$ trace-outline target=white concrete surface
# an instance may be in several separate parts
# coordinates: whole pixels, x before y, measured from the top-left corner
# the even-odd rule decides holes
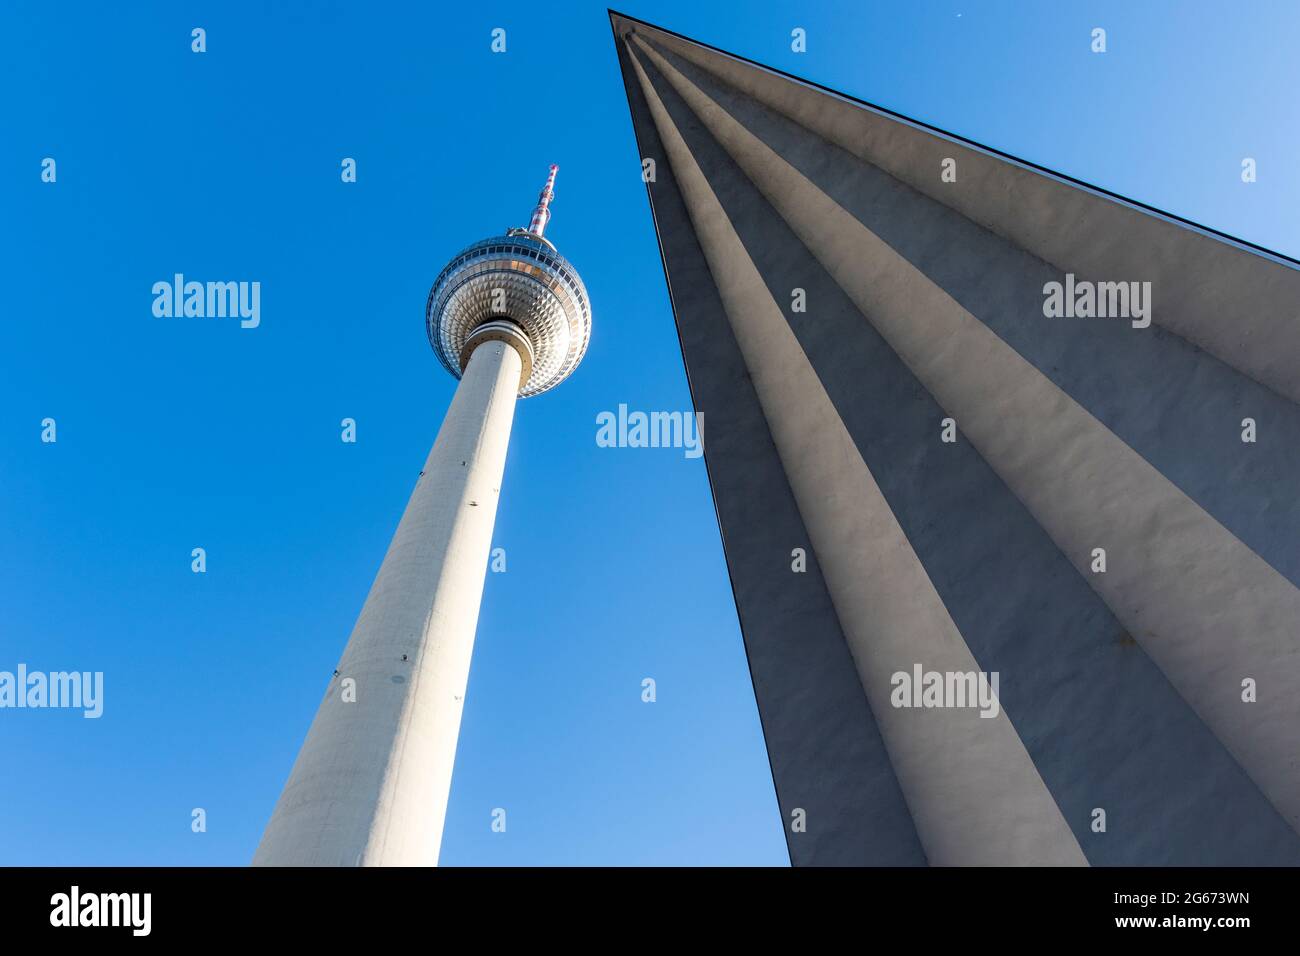
[[[521,371],[520,353],[503,341],[486,341],[475,349],[343,655],[253,859],[253,865],[437,865],[485,574]],[[345,699],[354,685],[355,701]]]

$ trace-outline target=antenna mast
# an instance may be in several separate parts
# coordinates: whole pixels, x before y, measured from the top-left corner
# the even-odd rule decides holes
[[[546,182],[539,195],[538,202],[532,214],[528,232],[540,238],[544,236],[544,231],[551,215],[549,205],[554,197],[554,183],[559,166],[553,163],[549,168],[549,174]]]

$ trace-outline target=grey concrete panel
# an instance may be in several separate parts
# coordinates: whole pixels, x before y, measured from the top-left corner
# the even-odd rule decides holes
[[[1291,263],[1139,209],[1133,205],[914,124],[642,24],[631,24],[638,32],[720,77],[743,93],[767,105],[1053,265],[1091,280],[1150,279],[1156,291],[1155,321],[1291,399],[1300,401],[1300,271]],[[948,156],[958,160],[958,185],[940,181],[941,162]]]
[[[755,67],[637,24],[664,47],[682,54],[738,84],[762,86],[768,103],[787,95],[814,105],[791,116],[858,155],[856,160],[780,122],[765,107],[734,97],[728,118],[681,71],[724,102],[717,86],[677,58],[670,79],[710,130],[706,135],[659,81],[682,147],[716,209],[686,226],[712,233],[714,279],[734,286],[740,266],[764,262],[765,295],[731,292],[746,307],[730,315],[764,311],[807,263],[755,210],[768,201],[825,272],[801,286],[831,302],[837,286],[853,304],[835,309],[836,322],[784,315],[821,381],[790,394],[823,393],[873,470],[887,508],[973,651],[1033,670],[1040,692],[1008,706],[1023,737],[1059,802],[1070,804],[1069,770],[1083,788],[1096,773],[1075,765],[1078,747],[1117,748],[1062,719],[1088,697],[1068,665],[1076,661],[1116,697],[1111,732],[1137,731],[1130,753],[1177,758],[1154,766],[1158,774],[1173,778],[1200,746],[1208,754],[1206,772],[1190,789],[1169,781],[1164,797],[1174,821],[1123,862],[1295,862],[1295,841],[1243,778],[1203,732],[1210,727],[1279,810],[1295,816],[1296,555],[1286,548],[1296,513],[1283,484],[1295,475],[1293,407],[1245,378],[1247,374],[1294,398],[1289,358],[1270,368],[1267,350],[1292,350],[1295,327],[1290,267],[981,150],[963,146],[993,171],[968,191],[995,210],[1004,199],[1027,202],[1027,224],[994,221],[958,201],[968,189],[937,195],[938,159],[958,143],[884,114],[855,119],[862,107]],[[1159,328],[1147,330],[1137,349],[1117,333],[1073,325],[1044,334],[1027,319],[1041,308],[1041,285],[1067,269],[1086,278],[1182,282],[1184,313],[1171,317],[1158,290],[1156,321],[1217,356],[1220,362]],[[938,476],[905,412],[884,421],[861,410],[884,402],[885,378],[923,407],[928,401],[956,416],[978,454]],[[1070,638],[1010,638],[1004,632],[1077,609],[1092,620],[1124,622],[1116,642],[1140,662],[1146,649],[1170,681],[1105,671],[1106,663],[1127,659],[1105,640],[1065,653]],[[983,558],[970,503],[982,495],[1002,508],[992,563],[1018,546],[1022,593],[1006,602]],[[899,360],[875,360],[855,390],[844,348],[818,351],[831,326],[848,332],[854,308]],[[785,454],[805,517],[817,514],[818,540],[830,536],[837,561],[847,553],[820,511],[843,475]],[[1216,291],[1258,293],[1268,316],[1215,324],[1203,289],[1210,264],[1218,268]],[[1089,275],[1087,268],[1137,233],[1113,219],[1116,211],[1141,218],[1149,258],[1111,258],[1148,274]],[[1156,816],[1162,796],[1131,763],[1108,776],[1137,784],[1121,815]],[[1277,442],[1242,460],[1238,431],[1247,413]],[[1036,232],[1052,219],[1078,226],[1060,259]],[[862,596],[829,582],[842,621],[847,606],[860,632]],[[1089,574],[1087,551],[1101,536],[1113,552],[1106,575]],[[1241,675],[1256,676],[1272,691],[1249,705],[1235,698]],[[1197,846],[1194,819],[1217,797],[1222,803]],[[922,820],[929,827],[931,793],[915,793],[916,771],[908,767],[909,797],[928,803]],[[901,169],[888,165],[906,152],[909,131],[923,148]],[[1180,721],[1170,682],[1198,717]],[[710,160],[710,136],[721,138],[729,160]],[[918,165],[934,158],[933,182],[917,182]],[[1218,420],[1234,416],[1229,448]],[[1057,210],[1042,183],[1064,191]],[[966,161],[959,156],[959,183],[971,185]],[[1056,570],[1065,559],[1078,572],[1074,580]],[[981,492],[980,458],[994,491]],[[731,233],[735,248],[720,258],[717,249]],[[1059,602],[1039,586],[1044,580],[1059,588]],[[808,421],[803,429],[824,434],[827,423]],[[744,196],[748,176],[763,198]],[[863,554],[881,576],[896,573]]]
[[[943,411],[666,82],[651,69],[655,87],[776,300],[786,305],[786,316],[941,597],[982,667],[1001,673],[1000,698],[1079,841],[1094,864],[1233,865],[1300,863],[1300,840],[1024,508],[966,440],[950,446],[938,441]],[[776,149],[764,121],[784,124],[810,140],[813,134],[760,107],[738,112]],[[859,166],[861,161],[817,139],[811,148],[792,135],[780,137],[779,150],[787,160],[830,148]],[[1106,835],[1091,832],[1091,810],[1106,807],[1112,824]],[[791,289],[805,289],[809,312],[789,310]],[[667,58],[704,87],[711,80],[670,54]],[[1019,257],[1026,255],[985,230],[976,230]],[[884,205],[907,227],[907,207]],[[1238,380],[1244,377],[1205,357]],[[1272,401],[1282,400],[1251,382]]]
[[[1300,720],[1300,703],[1289,690],[1300,685],[1300,650],[1294,639],[1295,622],[1300,621],[1300,592],[951,298],[700,91],[653,50],[637,41],[744,171],[964,431],[989,462],[1252,777],[1293,828],[1300,827],[1300,744],[1292,730]],[[1106,573],[1089,573],[1090,551],[1099,545],[1115,550]],[[1264,673],[1281,693],[1247,698],[1243,687]]]
[[[923,865],[926,861],[878,730],[866,702],[816,560],[747,373],[637,82],[630,78],[626,52],[616,43],[641,157],[656,157],[658,178],[648,189],[694,404],[708,422],[705,457],[792,862],[796,865]],[[791,813],[800,807],[814,824],[803,834],[790,833]],[[806,573],[791,574],[791,550],[804,547],[809,561]]]
[[[711,75],[669,52],[668,60],[768,145],[995,332],[1293,583],[1300,584],[1300,496],[1285,491],[1300,488],[1300,407],[1181,338],[1159,327],[1134,328],[1124,319],[1044,318],[1042,284],[1061,278],[1055,268],[783,116],[721,84]],[[1241,422],[1246,416],[1255,419],[1259,440],[1252,445],[1241,442]]]
[[[695,160],[639,64],[638,55],[647,53],[662,69],[667,65],[639,40],[631,61],[681,188],[684,201],[751,377],[796,501],[820,560],[829,592],[929,861],[939,865],[1085,865],[1084,856],[1004,710],[962,707],[902,708],[893,705],[894,677],[922,667],[942,673],[976,673],[977,664],[926,575],[852,439]],[[675,87],[689,97],[676,74],[668,70]]]

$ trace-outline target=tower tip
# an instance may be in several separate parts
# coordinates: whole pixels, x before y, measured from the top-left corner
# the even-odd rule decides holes
[[[549,207],[550,203],[554,197],[554,184],[559,165],[552,163],[549,167],[548,177],[539,195],[538,202],[533,212],[527,232],[542,238],[551,215]]]

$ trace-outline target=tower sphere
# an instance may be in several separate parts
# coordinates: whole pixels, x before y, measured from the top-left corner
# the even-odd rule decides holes
[[[459,379],[474,345],[486,338],[509,338],[517,333],[510,323],[523,333],[532,355],[524,355],[524,372],[518,395],[525,398],[551,389],[569,376],[583,358],[590,338],[591,314],[586,288],[574,267],[541,234],[547,222],[556,166],[552,169],[528,229],[513,228],[503,236],[484,239],[464,249],[445,266],[431,288],[426,307],[426,331],[440,362]]]
[[[544,236],[557,168],[553,165],[527,226],[472,244],[451,260],[435,281],[426,304],[426,330],[436,354],[459,383],[333,678],[345,673],[366,682],[364,719],[358,719],[346,693],[326,692],[254,858],[254,864],[286,866],[433,866],[438,860],[484,583],[518,397],[540,393],[562,382],[583,358],[590,334],[591,314],[587,293],[575,270]]]

